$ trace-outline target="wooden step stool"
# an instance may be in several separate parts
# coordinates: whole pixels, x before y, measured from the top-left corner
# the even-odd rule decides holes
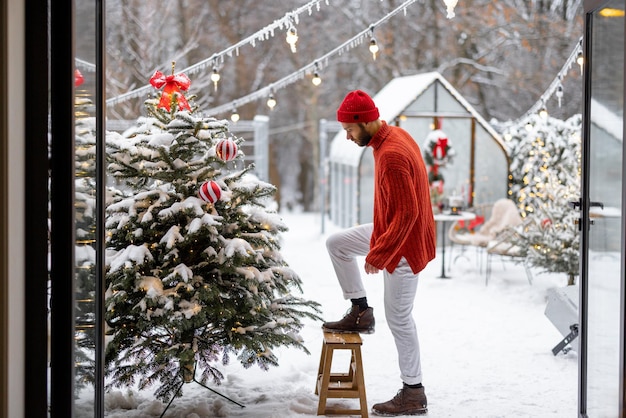
[[[317,415],[358,415],[367,418],[368,414],[361,353],[362,339],[358,333],[340,333],[324,332],[322,349],[315,394],[319,395],[319,402]],[[351,350],[351,356],[348,373],[331,373],[333,354],[335,350]],[[336,407],[327,407],[328,398],[358,398],[360,402],[360,409],[344,409]]]

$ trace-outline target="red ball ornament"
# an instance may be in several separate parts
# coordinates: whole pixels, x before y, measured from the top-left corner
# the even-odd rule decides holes
[[[216,146],[216,153],[220,159],[227,162],[235,159],[237,155],[238,149],[237,144],[231,139],[221,139]]]
[[[205,201],[210,203],[214,203],[221,198],[221,189],[219,185],[214,181],[208,181],[204,183],[200,186],[199,194],[200,198]]]

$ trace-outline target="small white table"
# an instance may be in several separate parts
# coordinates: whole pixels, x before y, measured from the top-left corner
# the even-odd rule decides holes
[[[445,270],[445,254],[447,231],[447,226],[448,222],[455,222],[461,220],[467,221],[472,220],[476,218],[476,214],[470,212],[463,211],[452,214],[444,212],[444,213],[435,214],[434,218],[436,222],[441,223],[440,236],[442,240],[442,251],[441,274],[438,278],[446,279],[451,277],[446,275]]]

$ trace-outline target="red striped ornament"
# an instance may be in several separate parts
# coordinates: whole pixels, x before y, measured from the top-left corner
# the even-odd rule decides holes
[[[200,198],[205,201],[210,203],[214,203],[221,198],[221,189],[219,185],[214,181],[208,181],[204,183],[200,186],[199,194]]]
[[[236,143],[231,139],[222,139],[217,143],[216,148],[216,153],[220,159],[227,162],[235,159],[237,155],[238,148]]]

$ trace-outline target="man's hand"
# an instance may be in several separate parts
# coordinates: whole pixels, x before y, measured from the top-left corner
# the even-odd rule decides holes
[[[364,267],[367,274],[375,274],[379,272],[379,269],[372,265],[366,262]]]

